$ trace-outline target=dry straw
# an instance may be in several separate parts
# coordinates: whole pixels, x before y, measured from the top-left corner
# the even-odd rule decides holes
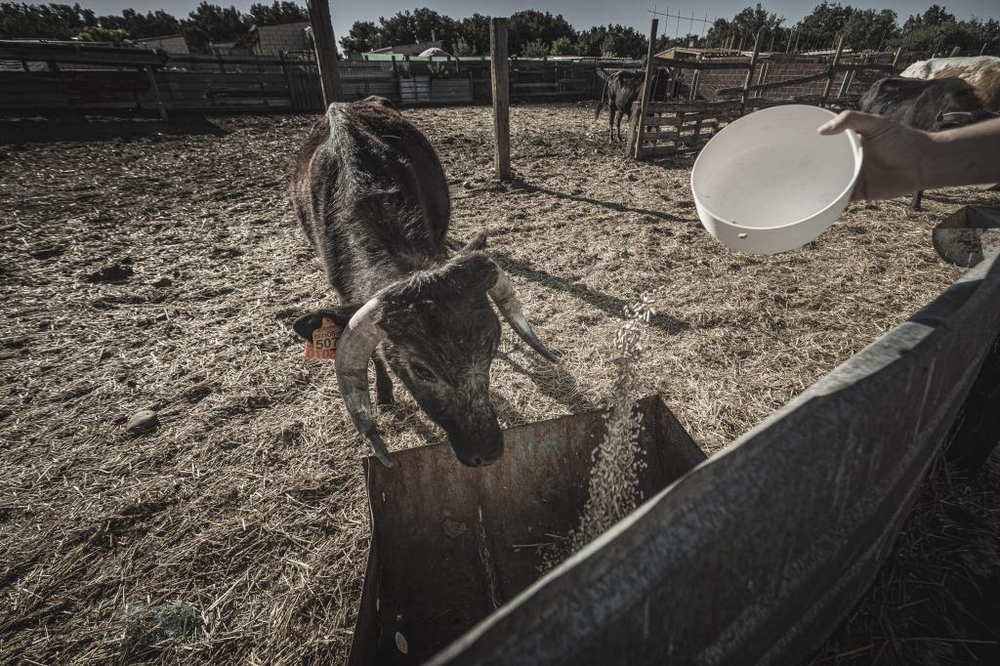
[[[292,159],[313,118],[274,114],[156,123],[94,119],[78,123],[0,120],[0,487],[0,663],[62,664],[173,663],[273,665],[346,662],[362,586],[370,529],[360,458],[368,451],[345,413],[330,365],[305,361],[289,326],[301,312],[337,303],[291,215],[284,186]],[[563,359],[557,367],[538,359],[507,330],[491,373],[491,395],[504,428],[590,410],[614,394],[619,370],[599,343],[615,337],[623,306],[636,300],[635,285],[664,288],[643,335],[642,369],[631,386],[634,395],[665,394],[682,425],[711,454],[942,292],[962,271],[935,257],[929,229],[961,204],[996,205],[996,194],[969,188],[926,193],[924,216],[908,218],[905,199],[854,205],[809,248],[768,258],[732,254],[701,230],[689,192],[690,160],[639,164],[610,146],[589,102],[584,105],[524,105],[511,108],[513,183],[493,181],[489,107],[406,109],[439,152],[452,187],[452,240],[460,243],[486,227],[491,253],[512,278],[535,330]],[[443,440],[405,391],[398,390],[399,405],[375,416],[392,450]],[[160,428],[136,439],[123,432],[128,417],[145,407],[159,411]],[[961,499],[993,514],[992,535],[997,533],[995,480]],[[948,627],[893,627],[879,635],[949,638]],[[983,539],[952,529],[962,548],[980,551]]]

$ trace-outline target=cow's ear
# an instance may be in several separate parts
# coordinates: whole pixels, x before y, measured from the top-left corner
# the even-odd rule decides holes
[[[299,317],[293,324],[293,328],[297,335],[307,341],[311,341],[313,332],[322,326],[324,317],[331,320],[342,327],[346,327],[351,318],[362,305],[353,304],[330,310],[318,310]]]
[[[473,236],[473,237],[460,251],[460,253],[467,253],[485,250],[486,246],[487,231],[483,229]]]

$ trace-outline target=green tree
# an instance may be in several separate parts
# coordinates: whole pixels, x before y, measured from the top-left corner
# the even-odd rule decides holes
[[[576,53],[581,56],[598,57],[602,55],[602,44],[608,35],[608,31],[607,27],[601,26],[595,26],[585,31],[581,31],[578,35],[576,42]]]
[[[978,54],[983,45],[989,46],[997,44],[1000,37],[1000,24],[995,20],[984,22],[977,18],[959,21],[939,5],[933,5],[922,14],[909,16],[893,44],[929,55],[936,53],[947,55],[956,46],[960,53]]]
[[[274,0],[273,5],[259,4],[251,4],[249,10],[250,17],[255,25],[278,25],[309,20],[308,12],[305,7],[286,0]]]
[[[344,52],[353,52],[360,53],[369,52],[382,47],[381,32],[374,22],[368,21],[358,21],[353,24],[348,34],[340,39],[341,46]]]
[[[561,36],[552,42],[550,49],[550,54],[554,56],[567,56],[575,54],[575,46],[572,40],[566,36]]]
[[[534,10],[524,10],[513,13],[510,17],[508,23],[508,44],[509,52],[514,55],[525,55],[524,50],[528,44],[539,40],[547,53],[552,43],[560,37],[566,37],[573,41],[577,33],[561,14],[553,16],[551,13]]]
[[[475,13],[473,15],[457,22],[457,31],[461,38],[473,52],[469,55],[487,55],[490,51],[490,17]]]
[[[129,35],[125,30],[119,29],[113,29],[96,26],[87,26],[73,38],[77,41],[84,42],[91,42],[110,43],[116,46],[125,46],[132,45]]]
[[[431,41],[441,41],[443,50],[449,51],[458,36],[457,24],[454,20],[435,11],[425,8],[408,11],[400,12],[389,18],[379,17],[380,35],[384,46],[389,46]]]
[[[248,39],[248,32],[252,24],[252,20],[233,6],[223,8],[203,0],[194,11],[190,12],[188,20],[184,21],[182,25],[182,31],[189,45],[194,52],[206,52],[210,42],[244,41]]]
[[[453,44],[451,54],[457,57],[469,57],[478,55],[473,47],[466,42],[465,39],[461,37],[456,40],[457,41]]]
[[[533,58],[540,58],[548,56],[549,49],[542,41],[541,39],[536,39],[522,46],[521,56]]]
[[[98,21],[101,27],[109,29],[119,29],[125,31],[132,39],[169,35],[181,32],[181,22],[175,17],[161,10],[155,12],[148,12],[144,15],[132,9],[123,9],[121,16],[105,16],[99,17]]]
[[[0,38],[40,38],[68,40],[87,27],[96,26],[97,22],[93,11],[82,9],[79,4],[71,6],[62,4],[32,5],[20,3],[1,3],[0,8]]]
[[[646,55],[648,39],[632,28],[615,24],[608,26],[607,35],[601,45],[601,55],[607,57],[620,57],[641,58]]]

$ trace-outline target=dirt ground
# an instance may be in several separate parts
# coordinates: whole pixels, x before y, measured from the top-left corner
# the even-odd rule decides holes
[[[0,278],[4,307],[0,331],[0,663],[106,664],[136,662],[222,664],[344,663],[349,648],[367,549],[369,525],[360,459],[368,453],[340,401],[331,363],[306,361],[289,325],[300,313],[336,302],[295,223],[284,191],[290,163],[313,118],[275,115],[213,118],[165,125],[151,121],[0,121]],[[518,105],[511,110],[513,183],[492,180],[492,112],[485,106],[404,111],[438,150],[451,185],[454,212],[450,237],[458,244],[485,227],[492,254],[512,278],[533,328],[563,362],[550,366],[506,330],[492,373],[492,396],[503,427],[584,411],[609,403],[614,370],[609,349],[625,306],[656,290],[635,395],[659,393],[699,445],[713,453],[936,296],[963,272],[939,260],[931,244],[931,228],[963,203],[997,204],[997,194],[968,188],[926,193],[923,215],[907,216],[905,199],[852,205],[829,231],[803,249],[771,257],[739,256],[712,239],[699,224],[688,186],[692,158],[638,164],[605,143],[605,119],[594,123],[592,104]],[[375,417],[391,450],[440,441],[441,433],[400,389],[396,407]],[[158,428],[139,437],[125,432],[128,419],[145,408],[158,412]]]

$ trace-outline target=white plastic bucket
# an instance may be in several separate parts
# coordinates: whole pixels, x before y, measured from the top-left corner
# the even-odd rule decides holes
[[[715,135],[701,151],[692,170],[691,186],[699,218],[713,236],[732,249],[747,253],[770,254],[798,248],[817,237],[839,217],[849,202],[862,162],[861,139],[851,130],[832,136],[819,136],[817,128],[837,115],[823,108],[804,105],[783,105],[760,110],[732,122]]]

